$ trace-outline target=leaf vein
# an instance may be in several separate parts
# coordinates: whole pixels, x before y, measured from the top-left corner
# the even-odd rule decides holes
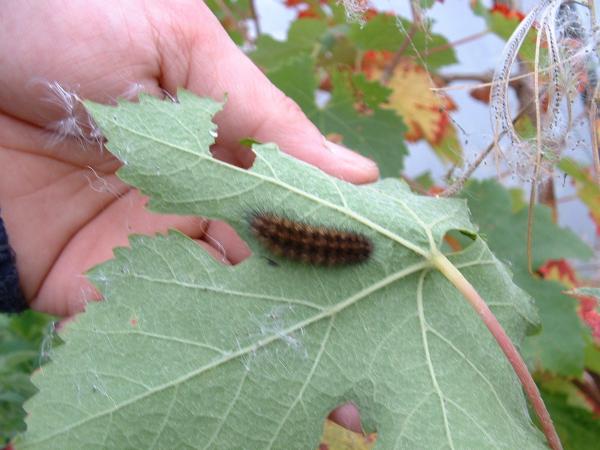
[[[176,385],[181,384],[244,355],[252,353],[279,339],[284,336],[311,325],[321,320],[332,316],[374,293],[380,289],[384,288],[398,280],[419,272],[430,267],[429,261],[416,263],[386,277],[344,300],[312,316],[285,329],[264,337],[255,343],[226,354],[175,379],[158,386],[142,394],[132,397],[111,409],[103,410],[55,431],[36,441],[30,441],[28,445],[33,445],[50,440],[54,437],[67,432],[105,415]]]
[[[238,400],[244,385],[249,373],[249,370],[244,370],[243,375],[239,383],[233,398],[229,404],[217,427],[215,431],[203,449],[208,449],[220,433],[226,421]]]
[[[417,293],[417,306],[421,329],[421,333],[427,364],[434,389],[439,398],[444,425],[445,432],[450,448],[453,450],[455,449],[449,425],[447,413],[444,401],[444,396],[438,383],[430,353],[427,335],[427,331],[428,325],[425,318],[423,300],[423,284],[428,271],[424,271],[419,278]]]
[[[267,450],[272,448],[275,441],[279,435],[286,421],[298,402],[301,401],[303,394],[310,383],[320,362],[330,336],[333,325],[335,319],[335,315],[331,315],[328,326],[320,346],[318,354],[316,355],[315,360],[307,377],[296,397],[284,415],[268,445]]]

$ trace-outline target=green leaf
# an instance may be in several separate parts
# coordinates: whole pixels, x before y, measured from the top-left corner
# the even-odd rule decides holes
[[[521,210],[527,208],[528,204],[525,200],[523,190],[519,188],[509,188],[508,191],[510,195],[511,199],[512,207],[512,212],[515,213]]]
[[[600,186],[595,181],[590,172],[590,167],[586,167],[569,158],[563,158],[558,165],[558,166],[564,173],[572,177],[577,190],[577,194],[580,199],[588,209],[590,215],[596,226],[597,233],[600,233],[600,204]]]
[[[231,39],[238,45],[243,45],[248,37],[246,32],[249,20],[252,16],[250,5],[250,0],[206,0],[206,4],[221,23]]]
[[[34,394],[35,388],[28,378],[33,370],[46,361],[46,355],[40,352],[43,340],[48,339],[48,325],[52,320],[51,316],[31,311],[27,311],[18,315],[8,316],[0,314],[0,446],[10,441],[17,433],[25,430],[25,412],[22,407],[25,400]]]
[[[579,377],[582,373],[584,366],[587,330],[582,324],[577,314],[578,302],[563,293],[564,286],[556,282],[547,280],[537,279],[529,275],[522,269],[514,277],[516,283],[536,299],[542,326],[542,332],[528,338],[523,353],[535,368],[544,370],[561,375]]]
[[[431,171],[425,171],[419,175],[414,178],[414,181],[419,188],[420,189],[425,192],[434,187],[435,187],[435,182],[432,175]]]
[[[419,0],[419,5],[420,3],[421,8],[431,8],[435,2],[435,0]]]
[[[255,42],[256,48],[250,55],[254,62],[267,71],[275,69],[281,65],[283,65],[296,58],[310,56],[320,48],[320,41],[324,36],[327,30],[327,24],[324,20],[311,19],[295,20],[290,27],[286,41],[279,41],[267,35],[260,35]]]
[[[590,370],[600,374],[600,345],[598,339],[598,317],[600,317],[600,288],[584,287],[569,290],[567,293],[585,302],[580,304],[580,314],[585,323],[591,328],[591,334],[587,336],[585,352],[585,367]],[[588,304],[589,300],[584,297],[590,297],[595,300],[595,304]]]
[[[363,73],[352,75],[352,83],[354,88],[360,93],[360,97],[369,108],[378,108],[383,103],[387,101],[392,91],[391,89],[381,84],[377,81],[367,80]]]
[[[535,365],[549,371],[565,375],[579,375],[583,369],[585,341],[585,330],[577,314],[577,302],[569,296],[563,294],[564,287],[558,283],[531,276],[528,271],[526,248],[527,222],[527,209],[512,210],[511,193],[494,181],[470,182],[464,193],[469,202],[469,206],[475,222],[480,226],[480,231],[490,247],[500,258],[508,263],[514,273],[515,282],[537,300],[543,330],[540,334],[527,338],[525,352]],[[534,268],[538,268],[550,259],[567,258],[587,259],[592,256],[592,250],[571,231],[553,224],[549,208],[536,205],[535,212],[533,239],[533,258]]]
[[[462,158],[463,150],[458,138],[456,128],[452,126],[448,126],[440,142],[436,144],[431,144],[434,151],[442,160],[450,161],[452,163],[458,165],[462,165]]]
[[[323,68],[325,72],[332,73],[340,70],[340,68],[345,68],[350,71],[355,67],[360,57],[358,50],[354,44],[346,35],[348,26],[340,26],[333,28],[329,28],[327,33],[324,36],[321,42],[322,46],[316,60],[316,64],[319,68]]]
[[[472,1],[472,8],[475,14],[483,18],[486,22],[489,30],[504,40],[508,40],[516,29],[520,22],[519,17],[508,17],[500,11],[490,11],[482,4],[480,0]],[[535,59],[535,52],[536,38],[535,31],[530,31],[524,41],[519,51],[520,56],[526,61],[533,63]]]
[[[562,443],[565,450],[594,450],[598,448],[598,439],[600,435],[600,422],[589,412],[583,409],[568,405],[566,396],[552,393],[542,390],[543,399],[550,413]]]
[[[527,235],[527,209],[519,209],[515,214],[512,209],[511,193],[494,180],[474,181],[467,186],[464,197],[468,199],[471,212],[490,246],[498,256],[510,262],[511,266],[520,268],[527,265],[527,255],[525,243]],[[542,205],[536,205],[535,210],[533,237],[533,262],[534,270],[551,259],[574,258],[582,260],[586,260],[594,256],[591,248],[569,229],[562,228],[553,223],[550,209]]]
[[[315,449],[329,410],[349,400],[359,406],[366,431],[378,431],[376,448],[545,448],[543,438],[531,423],[521,389],[509,363],[474,311],[443,276],[429,267],[428,252],[440,246],[444,236],[451,228],[473,234],[464,200],[426,198],[411,194],[406,184],[391,179],[369,186],[355,186],[329,176],[280,152],[274,145],[254,146],[257,156],[252,169],[244,170],[213,159],[209,150],[216,129],[209,119],[222,105],[180,91],[178,104],[143,96],[137,104],[122,103],[116,108],[88,103],[88,107],[107,138],[109,150],[125,163],[118,175],[150,196],[150,208],[160,212],[200,215],[227,220],[248,243],[254,255],[235,267],[220,264],[194,241],[178,233],[154,237],[132,236],[129,248],[115,249],[115,259],[94,269],[89,276],[103,293],[104,301],[88,305],[87,311],[68,324],[63,333],[67,344],[57,349],[54,362],[33,378],[40,391],[28,404],[28,430],[17,448],[136,448]],[[320,268],[294,263],[269,254],[252,236],[246,218],[249,209],[284,211],[292,218],[363,232],[375,245],[371,260],[359,266]],[[488,301],[513,340],[519,343],[536,318],[529,297],[512,283],[507,269],[498,262],[479,238],[465,250],[448,256]]]
[[[221,21],[225,19],[232,19],[231,14],[234,19],[240,20],[248,18],[251,14],[250,7],[250,0],[206,0],[206,4],[217,18]]]
[[[600,347],[590,336],[587,341],[587,345],[585,349],[585,367],[595,372],[600,373]]]
[[[575,380],[560,376],[552,376],[546,372],[538,374],[537,379],[537,384],[540,390],[545,393],[550,393],[556,395],[563,395],[568,405],[574,407],[586,410],[592,412],[593,408],[575,382]]]
[[[271,81],[290,97],[295,100],[309,118],[320,130],[325,135],[334,134],[342,136],[344,145],[355,150],[377,162],[382,176],[399,176],[407,150],[404,141],[405,126],[401,119],[395,112],[375,107],[367,114],[360,114],[354,107],[356,100],[343,73],[336,73],[332,75],[333,90],[331,98],[323,108],[318,107],[314,98],[316,87],[314,76],[314,68],[309,58],[299,58],[268,74]],[[364,80],[361,86],[367,89],[366,96],[371,104],[374,98],[381,98],[383,92]],[[361,83],[359,76],[354,79]]]
[[[371,50],[382,50],[395,52],[402,46],[412,26],[411,22],[405,19],[386,14],[379,14],[362,26],[358,24],[352,24],[348,35],[358,48],[364,51]],[[415,57],[417,62],[426,65],[428,69],[435,69],[458,62],[453,48],[443,36],[435,33],[431,33],[428,29],[418,28],[412,36],[411,43],[406,47],[405,55]]]

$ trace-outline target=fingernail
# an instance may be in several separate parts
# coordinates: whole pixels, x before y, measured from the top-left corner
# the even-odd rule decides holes
[[[325,139],[325,146],[343,162],[354,167],[360,166],[366,169],[373,169],[378,167],[375,162],[345,147],[331,141]]]

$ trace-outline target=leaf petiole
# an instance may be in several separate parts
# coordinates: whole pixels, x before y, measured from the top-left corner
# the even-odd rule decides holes
[[[501,325],[477,291],[458,269],[448,260],[446,256],[437,250],[433,250],[430,259],[432,265],[440,271],[459,291],[468,301],[487,327],[506,356],[520,381],[531,404],[541,424],[549,445],[554,450],[562,450],[562,445],[547,409],[542,399],[539,391],[525,363]]]

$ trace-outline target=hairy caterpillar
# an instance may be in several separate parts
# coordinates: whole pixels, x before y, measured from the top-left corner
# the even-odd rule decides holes
[[[322,266],[338,266],[361,263],[368,260],[373,250],[373,245],[370,239],[362,234],[330,227],[314,225],[299,221],[295,221],[277,214],[268,212],[253,212],[250,216],[249,220],[251,231],[261,244],[273,254],[295,261]]]

